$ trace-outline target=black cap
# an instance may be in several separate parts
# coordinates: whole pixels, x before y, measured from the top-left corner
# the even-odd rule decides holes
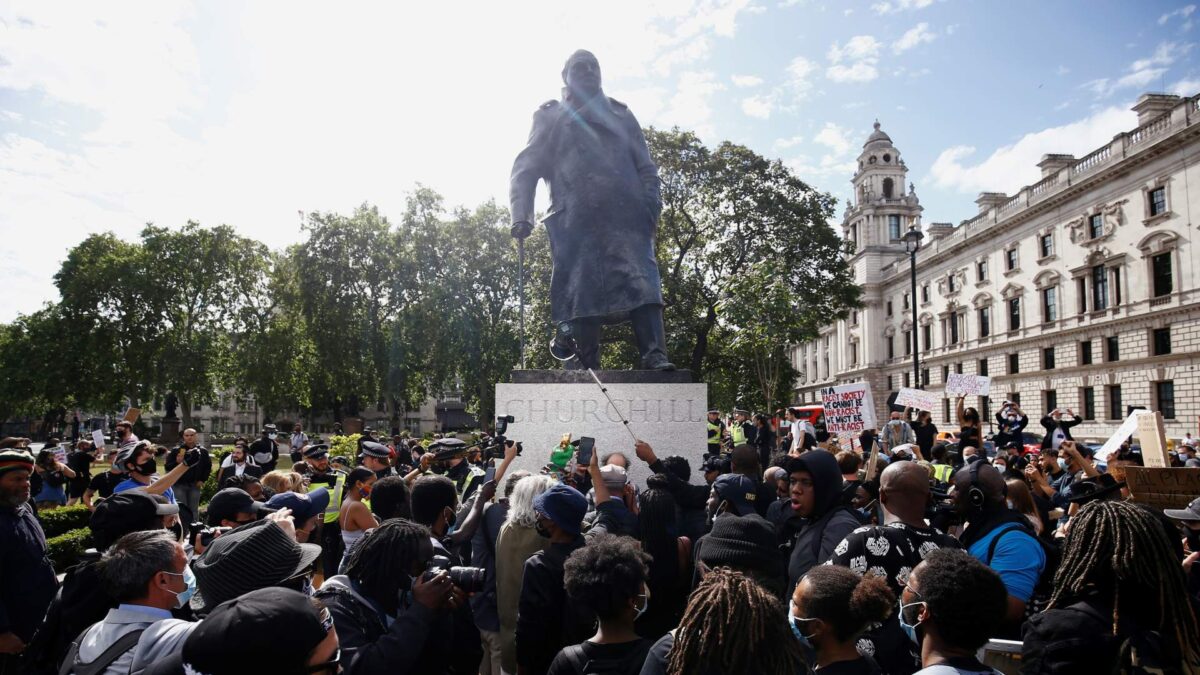
[[[733,512],[740,516],[744,516],[757,513],[754,505],[757,495],[757,484],[750,478],[741,474],[730,474],[720,475],[713,484],[712,489],[716,492],[718,500],[728,503]]]
[[[364,441],[362,444],[363,455],[382,459],[387,459],[390,455],[390,451],[388,447],[377,442],[371,441]]]
[[[258,519],[277,510],[255,501],[246,491],[239,488],[226,488],[217,492],[209,502],[206,522],[210,525],[219,525],[222,520],[236,521],[239,513],[251,513]]]
[[[435,454],[435,460],[445,460],[460,456],[465,453],[467,446],[465,442],[456,438],[443,438],[435,441],[429,446],[428,451]]]
[[[715,519],[710,533],[698,541],[697,559],[710,568],[728,566],[738,570],[756,571],[772,575],[780,575],[783,571],[783,564],[778,553],[774,528],[769,522],[756,514],[739,517],[728,515],[720,516]]]
[[[245,525],[215,538],[207,549],[192,564],[203,606],[210,607],[254,590],[274,586],[305,572],[320,555],[321,547],[314,544],[299,544],[278,525],[271,521],[263,520]]]
[[[305,448],[303,454],[305,458],[317,459],[328,455],[329,449],[329,444],[314,444],[316,445],[311,445]]]
[[[1084,504],[1108,498],[1116,499],[1120,498],[1120,489],[1126,486],[1126,482],[1118,482],[1111,474],[1103,473],[1094,477],[1090,477],[1079,480],[1070,485],[1068,502],[1073,503]]]
[[[103,549],[120,537],[131,532],[162,528],[161,516],[179,514],[179,508],[176,504],[160,503],[147,493],[139,490],[128,490],[113,495],[99,502],[90,517],[89,526],[93,534],[93,542],[99,549]]]
[[[182,657],[186,672],[213,675],[252,673],[296,673],[305,671],[309,656],[334,627],[328,609],[318,609],[304,593],[289,589],[272,587],[253,591],[223,603],[211,611],[203,621],[199,622],[183,644]]]

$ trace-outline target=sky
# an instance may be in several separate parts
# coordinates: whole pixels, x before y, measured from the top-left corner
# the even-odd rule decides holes
[[[959,222],[974,215],[979,191],[1012,192],[1039,179],[1036,163],[1044,152],[1086,154],[1137,123],[1129,106],[1145,91],[1200,94],[1195,3],[1144,0],[751,0],[392,2],[60,2],[0,0],[0,264],[7,288],[0,296],[0,323],[58,299],[52,278],[69,249],[91,233],[109,231],[132,241],[147,222],[163,226],[227,224],[278,249],[301,240],[300,212],[348,211],[367,201],[398,219],[406,196],[418,183],[436,189],[451,206],[506,200],[509,172],[538,105],[560,95],[562,63],[573,50],[584,47],[598,55],[607,95],[627,103],[644,126],[692,129],[710,146],[727,139],[784,162],[815,188],[847,199],[855,160],[876,118],[901,152],[924,208],[924,222]]]

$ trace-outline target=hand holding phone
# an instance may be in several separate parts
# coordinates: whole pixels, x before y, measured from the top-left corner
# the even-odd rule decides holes
[[[578,464],[585,466],[590,464],[594,446],[594,439],[589,437],[580,437],[577,447]]]

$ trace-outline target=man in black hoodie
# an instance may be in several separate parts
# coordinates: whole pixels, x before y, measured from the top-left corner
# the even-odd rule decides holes
[[[841,505],[842,475],[834,454],[816,449],[790,460],[787,467],[790,483],[791,508],[796,515],[809,520],[796,538],[788,564],[789,594],[809,569],[828,560],[836,547],[848,534],[862,524],[849,508]]]

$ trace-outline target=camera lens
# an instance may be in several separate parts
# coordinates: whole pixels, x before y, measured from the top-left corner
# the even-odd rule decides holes
[[[484,589],[485,570],[481,568],[464,566],[462,567],[451,567],[449,570],[450,577],[453,584],[468,593],[478,592]]]

